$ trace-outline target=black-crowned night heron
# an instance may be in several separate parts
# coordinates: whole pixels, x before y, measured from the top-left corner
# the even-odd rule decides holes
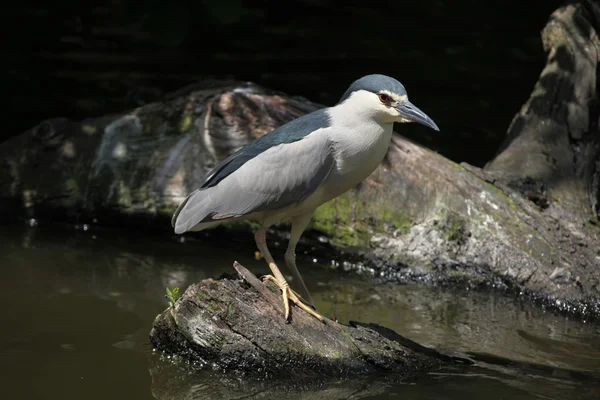
[[[319,110],[296,119],[272,131],[226,158],[207,174],[199,189],[192,192],[177,209],[171,222],[177,234],[209,228],[227,221],[247,219],[262,221],[262,226],[255,234],[256,244],[272,271],[265,279],[275,282],[282,291],[286,321],[289,321],[289,302],[292,302],[308,313],[322,321],[322,317],[302,301],[301,297],[291,289],[276,264],[267,247],[266,240],[267,228],[284,218],[291,218],[291,233],[285,259],[287,265],[307,294],[307,300],[313,304],[295,264],[295,248],[315,209],[324,203],[344,193],[369,176],[384,158],[391,141],[394,122],[417,122],[433,129],[440,130],[431,119],[408,100],[406,90],[400,82],[388,76],[373,74],[354,81],[335,106]]]

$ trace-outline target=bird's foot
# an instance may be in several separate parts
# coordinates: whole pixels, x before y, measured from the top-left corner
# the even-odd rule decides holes
[[[261,277],[262,282],[268,281],[272,281],[279,287],[282,292],[283,302],[284,302],[285,316],[286,323],[289,323],[291,320],[289,302],[293,303],[309,314],[318,319],[319,321],[324,322],[323,317],[316,312],[313,307],[307,304],[307,302],[302,299],[300,295],[290,288],[288,283],[284,280],[285,281],[281,282],[272,275],[266,275]]]

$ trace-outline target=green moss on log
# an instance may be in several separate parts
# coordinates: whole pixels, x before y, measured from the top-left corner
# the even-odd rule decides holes
[[[445,240],[448,241],[460,242],[464,239],[466,232],[466,224],[464,220],[458,216],[453,213],[449,213],[446,217],[442,230]]]
[[[79,194],[79,186],[76,179],[71,178],[64,182],[64,188],[67,193],[74,195]]]
[[[356,214],[360,215],[360,205],[353,204],[350,193],[347,193],[322,205],[315,211],[311,227],[324,233],[331,239],[332,243],[340,246],[349,247],[367,245],[370,237],[370,229],[363,221],[355,219]]]
[[[182,133],[189,131],[193,124],[193,115],[190,113],[185,113],[182,117],[179,123],[179,131]]]
[[[339,247],[356,247],[365,248],[369,246],[371,238],[374,232],[380,232],[390,228],[396,229],[405,234],[413,224],[413,220],[407,216],[395,210],[389,205],[379,202],[363,201],[356,191],[351,191],[322,205],[315,211],[310,228],[323,232],[330,238],[331,243]]]
[[[117,184],[116,192],[117,196],[116,203],[120,206],[127,209],[131,207],[132,203],[131,194],[130,188],[124,184],[123,180],[119,180]]]

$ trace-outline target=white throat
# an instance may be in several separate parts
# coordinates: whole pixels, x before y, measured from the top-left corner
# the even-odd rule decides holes
[[[368,153],[382,146],[388,147],[391,139],[393,128],[393,122],[384,122],[380,116],[380,112],[376,108],[368,105],[373,101],[374,96],[370,93],[363,91],[359,91],[352,94],[346,101],[333,107],[329,108],[330,120],[330,137],[333,142],[339,146],[338,151],[343,151],[349,155],[357,153],[367,152]]]
[[[370,175],[382,161],[388,150],[393,132],[393,123],[384,123],[378,116],[376,108],[366,106],[365,101],[373,100],[365,97],[371,93],[364,92],[354,92],[346,101],[333,107],[329,108],[330,124],[328,131],[333,148],[336,161],[336,172],[332,178],[339,180],[341,185],[349,189]]]

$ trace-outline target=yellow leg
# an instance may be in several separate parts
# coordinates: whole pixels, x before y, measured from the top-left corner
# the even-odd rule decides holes
[[[287,322],[289,319],[289,301],[295,304],[303,310],[316,318],[320,321],[323,321],[323,317],[316,312],[313,308],[307,305],[305,300],[302,299],[300,295],[290,288],[288,283],[284,279],[283,283],[279,282],[273,275],[266,275],[260,278],[264,281],[270,281],[275,283],[282,291],[284,303],[285,311],[285,317]]]
[[[291,218],[291,228],[290,237],[287,250],[285,254],[285,261],[288,268],[291,271],[295,281],[299,283],[296,284],[303,289],[306,296],[306,301],[301,298],[305,303],[311,305],[313,309],[315,309],[313,301],[309,291],[304,282],[296,265],[296,253],[295,255],[296,246],[302,234],[308,225],[312,216],[312,212],[297,216]]]
[[[298,294],[292,290],[275,263],[266,245],[266,233],[267,227],[262,227],[255,235],[255,239],[258,249],[262,253],[270,268],[273,274],[263,277],[264,280],[269,280],[275,283],[281,289],[284,305],[286,322],[290,322],[290,312],[289,303],[290,301],[295,304],[303,310],[319,320],[323,322],[323,318],[310,307],[303,302]]]
[[[310,305],[311,304],[310,302],[305,300],[301,295],[292,289],[291,288],[289,289],[292,295],[296,296],[302,303],[307,304],[308,304],[311,309],[315,310],[314,306]],[[273,275],[265,275],[260,277],[260,278],[263,282],[266,281],[270,281],[274,283],[280,287],[281,290],[281,286],[279,283]]]

